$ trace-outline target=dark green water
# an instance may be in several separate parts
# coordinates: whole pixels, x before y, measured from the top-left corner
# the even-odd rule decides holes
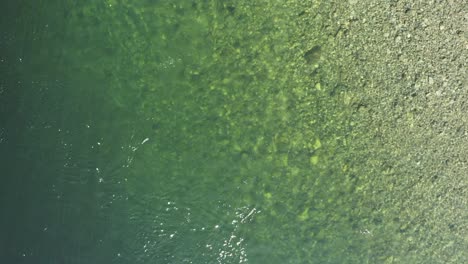
[[[368,207],[361,191],[366,188],[366,178],[359,179],[348,171],[346,142],[347,124],[346,115],[334,94],[341,87],[319,67],[321,46],[306,41],[311,3],[297,3],[293,1],[148,1],[9,1],[1,6],[0,73],[0,136],[1,174],[0,263],[378,263],[396,252],[385,252],[387,241],[395,241],[395,234],[374,236],[381,214]]]

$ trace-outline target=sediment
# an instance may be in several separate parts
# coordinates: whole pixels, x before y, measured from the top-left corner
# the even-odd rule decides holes
[[[422,259],[430,263],[466,263],[468,248],[468,175],[468,76],[467,72],[468,56],[468,2],[459,0],[439,1],[385,1],[381,0],[363,1],[350,0],[331,3],[318,3],[310,12],[315,16],[322,38],[318,39],[322,48],[321,66],[331,79],[336,80],[342,88],[338,92],[337,101],[341,101],[348,114],[347,148],[354,154],[349,166],[351,172],[369,181],[362,186],[362,191],[369,199],[369,206],[380,213],[379,220],[385,222],[385,230],[380,230],[376,223],[374,238],[381,232],[394,232],[399,244],[389,244],[389,252],[407,252],[407,259],[399,259],[390,253],[379,257],[386,263],[421,263]]]

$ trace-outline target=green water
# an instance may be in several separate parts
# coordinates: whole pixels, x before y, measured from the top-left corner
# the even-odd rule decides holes
[[[364,194],[370,180],[350,172],[347,138],[350,126],[345,108],[337,96],[343,87],[331,77],[334,69],[321,67],[324,49],[320,32],[310,32],[312,17],[318,16],[319,1],[202,1],[147,1],[108,0],[98,1],[11,1],[2,8],[0,101],[1,105],[0,136],[1,173],[0,263],[381,263],[395,259],[412,259],[399,251],[400,233],[386,233],[392,226],[381,227],[384,213],[375,211]]]

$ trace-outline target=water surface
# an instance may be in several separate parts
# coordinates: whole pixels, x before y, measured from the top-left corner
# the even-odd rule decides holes
[[[360,178],[349,170],[346,138],[348,126],[343,106],[336,97],[342,87],[321,68],[324,50],[319,38],[313,43],[306,41],[308,16],[312,16],[316,6],[284,1],[108,1],[14,1],[4,5],[2,23],[0,100],[1,104],[0,149],[2,168],[0,259],[6,263],[376,263],[393,255],[380,246],[371,250],[371,245],[384,245],[398,234],[374,236],[374,232],[382,222],[381,212],[375,212],[362,193],[368,179]]]

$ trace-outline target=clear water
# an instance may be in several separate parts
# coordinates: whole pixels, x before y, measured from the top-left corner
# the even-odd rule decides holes
[[[339,86],[332,78],[318,84],[317,78],[326,79],[326,68],[316,77],[321,50],[304,41],[308,21],[300,10],[308,10],[308,3],[299,4],[292,1],[188,1],[145,1],[107,0],[100,1],[12,1],[4,6],[2,19],[0,101],[1,105],[0,144],[2,184],[1,190],[0,257],[1,263],[379,263],[412,258],[400,253],[389,241],[399,244],[399,233],[374,234],[381,223],[384,213],[372,211],[362,192],[369,185],[348,170],[345,134],[347,121],[340,103],[325,89]]]

